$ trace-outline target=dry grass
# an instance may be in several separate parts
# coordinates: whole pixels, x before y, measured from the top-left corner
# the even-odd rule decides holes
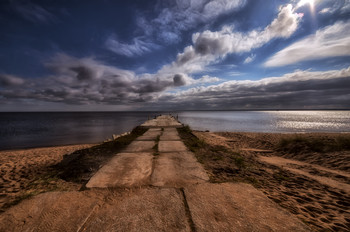
[[[198,161],[203,164],[204,168],[209,172],[210,180],[213,182],[236,181],[240,181],[252,183],[257,184],[256,179],[250,175],[250,171],[255,168],[253,162],[247,162],[247,159],[239,153],[226,148],[226,147],[218,145],[211,145],[193,135],[190,127],[186,126],[178,129],[179,135],[184,142],[188,149],[194,153]]]
[[[277,149],[284,152],[294,153],[309,152],[330,152],[337,151],[350,150],[350,135],[341,135],[332,138],[318,137],[311,138],[300,135],[296,135],[295,137],[289,138],[285,138],[281,139],[277,146]]]
[[[130,134],[120,137],[115,140],[103,143],[99,145],[89,148],[77,151],[71,154],[65,156],[61,163],[53,167],[56,172],[57,170],[57,176],[67,181],[72,181],[78,183],[86,183],[95,172],[113,156],[122,150],[134,140],[141,135],[145,133],[149,129],[139,126],[134,128]]]

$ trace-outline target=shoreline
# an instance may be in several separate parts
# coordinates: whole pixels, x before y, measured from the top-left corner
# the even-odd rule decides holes
[[[56,145],[38,146],[29,147],[21,148],[6,149],[2,150],[0,148],[0,155],[3,152],[20,152],[28,150],[37,149],[44,149],[59,148],[75,146],[82,146],[89,145],[93,146],[98,145],[104,142],[102,141],[95,143],[78,143],[68,144]]]
[[[52,145],[42,146],[35,146],[19,148],[7,149],[1,149],[0,147],[0,153],[3,152],[7,152],[11,151],[13,152],[18,151],[35,149],[42,148],[52,148],[69,146],[88,145],[97,145],[101,144],[105,142],[111,141],[115,139],[130,133],[130,132],[131,131],[120,134],[112,134],[110,138],[96,142],[92,143],[72,143]],[[333,135],[340,134],[346,134],[344,135],[350,134],[350,130],[349,132],[295,132],[265,132],[243,131],[211,131],[207,130],[193,129],[194,132],[200,132],[221,133],[251,133],[262,134],[291,135],[295,134],[296,135],[312,134],[321,135],[329,134]]]
[[[132,130],[133,131],[114,136],[115,140],[111,139],[100,143],[64,145],[21,149],[7,150],[0,151],[0,213],[3,212],[8,208],[27,198],[38,194],[50,191],[66,191],[79,190],[91,176],[95,172],[106,162],[121,149],[137,137],[139,133],[143,133],[144,129],[137,127]]]
[[[350,218],[350,213],[346,205],[350,200],[347,188],[350,183],[350,166],[349,161],[350,151],[348,150],[317,152],[308,147],[307,143],[297,147],[297,152],[291,153],[295,147],[289,145],[285,148],[278,148],[281,139],[291,139],[292,143],[295,137],[301,137],[305,139],[312,139],[317,138],[323,141],[328,141],[345,135],[347,138],[349,133],[295,133],[290,134],[278,133],[248,132],[215,132],[193,131],[193,133],[200,141],[204,141],[212,152],[210,157],[197,157],[208,173],[212,182],[247,182],[253,185],[272,200],[298,217],[316,230],[329,229],[333,230],[350,228],[350,222],[344,219]],[[0,188],[0,213],[5,211],[9,207],[28,197],[44,192],[53,191],[72,191],[81,189],[84,183],[60,178],[53,172],[51,167],[61,162],[64,156],[83,149],[92,147],[99,144],[79,144],[77,145],[69,145],[21,149],[0,151],[0,165],[1,169]],[[240,155],[242,159],[229,157],[231,153]],[[332,180],[331,185],[327,184],[327,179]]]

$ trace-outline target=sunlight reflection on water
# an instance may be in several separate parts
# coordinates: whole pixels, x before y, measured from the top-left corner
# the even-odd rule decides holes
[[[256,132],[350,132],[350,111],[192,111],[188,112],[179,112],[179,120],[185,124],[189,124],[194,129],[200,130],[221,131],[233,131]]]

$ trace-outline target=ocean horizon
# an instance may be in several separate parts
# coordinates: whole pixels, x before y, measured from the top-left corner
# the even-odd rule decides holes
[[[177,117],[184,124],[189,125],[192,129],[199,130],[239,132],[296,133],[319,132],[350,132],[350,110],[256,110],[252,111],[244,110],[234,110],[228,111],[224,110],[210,111],[198,110],[196,111],[133,111],[75,112],[0,112],[0,150],[6,150],[63,145],[91,143],[98,143],[110,138],[115,134],[121,134],[130,131],[150,118],[160,114],[171,114]]]

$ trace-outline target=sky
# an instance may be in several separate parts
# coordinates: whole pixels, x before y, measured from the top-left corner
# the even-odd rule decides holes
[[[110,0],[1,0],[0,5],[0,111],[103,111],[148,110],[241,110],[264,109],[350,109],[350,0],[146,0],[130,0],[126,1]]]

